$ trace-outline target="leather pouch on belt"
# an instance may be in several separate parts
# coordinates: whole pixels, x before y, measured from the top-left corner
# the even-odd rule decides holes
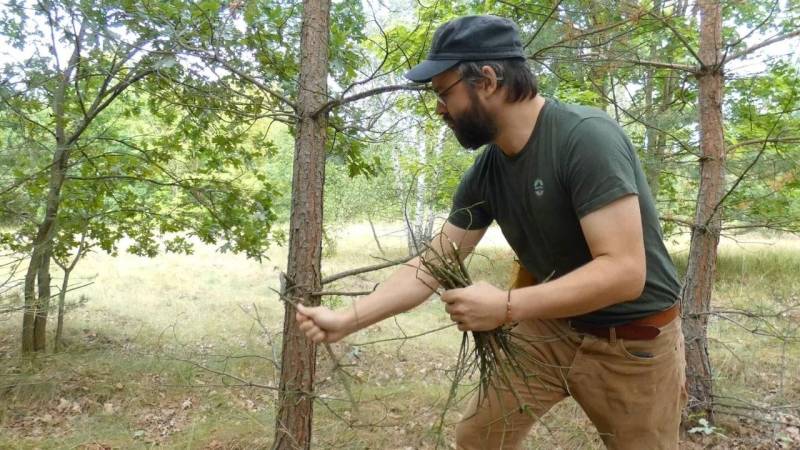
[[[531,286],[536,284],[536,280],[534,276],[529,272],[520,264],[518,260],[515,260],[513,264],[512,271],[511,289],[516,289]]]

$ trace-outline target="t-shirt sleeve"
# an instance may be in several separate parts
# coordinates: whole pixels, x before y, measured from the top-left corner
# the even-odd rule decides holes
[[[635,172],[636,161],[631,144],[621,128],[609,119],[598,117],[584,120],[573,129],[568,140],[566,156],[562,161],[561,172],[578,219],[624,196],[632,194],[638,195]]]
[[[492,222],[493,218],[488,209],[486,202],[478,194],[476,174],[477,169],[474,165],[464,173],[453,197],[452,206],[448,221],[457,227],[468,230],[482,229],[488,227]]]

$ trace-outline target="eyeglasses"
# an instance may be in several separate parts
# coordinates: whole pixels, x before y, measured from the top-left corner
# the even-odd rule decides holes
[[[446,106],[446,102],[444,99],[444,95],[452,88],[457,84],[463,80],[463,76],[451,84],[446,88],[441,91],[437,92],[434,92],[435,96],[436,96],[437,102],[443,106]]]

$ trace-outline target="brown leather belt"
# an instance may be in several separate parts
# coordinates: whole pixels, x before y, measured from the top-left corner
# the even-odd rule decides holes
[[[607,327],[595,325],[582,324],[574,321],[569,322],[572,329],[579,332],[588,334],[605,339],[609,339],[613,329],[616,338],[630,340],[652,340],[660,334],[660,329],[671,322],[678,316],[680,311],[679,302],[676,302],[673,306],[668,309],[625,324],[614,327]]]

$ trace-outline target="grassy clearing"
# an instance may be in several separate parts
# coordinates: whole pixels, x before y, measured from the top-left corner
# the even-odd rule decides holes
[[[153,259],[92,254],[76,268],[74,283],[95,282],[73,296],[86,295],[89,303],[67,315],[64,352],[25,360],[18,357],[18,316],[8,316],[0,322],[0,448],[179,448],[244,449],[270,446],[276,393],[269,389],[242,385],[242,380],[268,386],[277,386],[276,361],[280,346],[283,309],[271,288],[277,288],[277,276],[286,259],[285,249],[276,248],[262,264],[199,245],[194,256],[168,255]],[[360,380],[353,388],[361,409],[353,413],[326,356],[320,351],[317,404],[314,426],[315,448],[433,448],[437,439],[433,431],[442,411],[461,334],[453,327],[412,339],[400,339],[450,324],[439,301],[431,300],[416,310],[362,331],[333,347],[348,365],[347,370]],[[731,313],[711,319],[710,342],[721,403],[748,407],[729,411],[780,421],[796,420],[800,398],[798,312],[789,307],[797,303],[800,284],[795,272],[800,265],[800,240],[759,240],[742,244],[723,243],[713,305]],[[685,443],[686,448],[710,445],[728,448],[792,448],[793,428],[724,415],[709,436],[692,435]],[[567,400],[555,408],[534,431],[527,448],[601,448],[596,432],[575,403]],[[381,256],[368,227],[352,227],[338,237],[336,253],[327,257],[322,269],[326,275],[377,262],[364,254],[392,259],[404,253],[404,234],[382,227],[381,243],[387,253]],[[473,278],[507,284],[512,255],[496,235],[490,235],[469,268]],[[335,290],[369,290],[387,271],[341,280]],[[741,309],[773,315],[766,321],[734,312]],[[351,297],[326,298],[329,304],[346,307]],[[461,403],[446,415],[448,425],[458,420]],[[679,266],[685,268],[685,251],[674,249]],[[451,440],[454,427],[448,426],[444,438]],[[775,409],[776,405],[795,405],[795,409]]]

